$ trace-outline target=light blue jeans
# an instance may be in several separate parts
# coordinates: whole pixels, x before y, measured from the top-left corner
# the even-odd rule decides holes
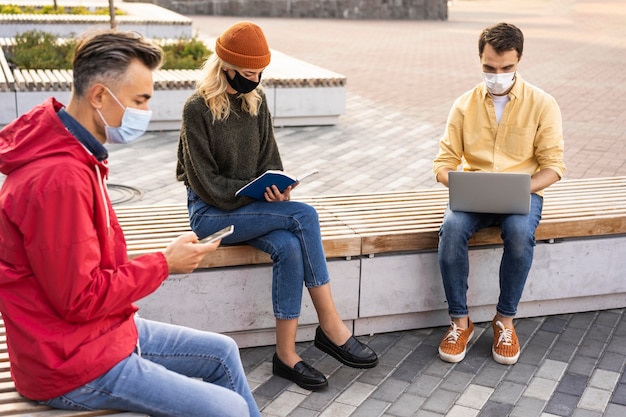
[[[261,415],[249,388],[241,362],[238,347],[231,338],[217,333],[205,332],[180,326],[150,321],[136,317],[136,322],[139,334],[139,347],[136,352],[120,362],[104,375],[64,395],[42,403],[55,408],[73,410],[113,409],[143,413],[153,416],[174,417],[240,417],[244,416],[257,417]]]
[[[301,310],[303,281],[307,288],[318,287],[327,284],[330,280],[323,248],[318,214],[312,206],[299,202],[288,201],[280,202],[256,201],[233,211],[224,211],[207,204],[188,187],[188,207],[191,229],[202,238],[233,223],[235,232],[222,240],[223,244],[247,243],[256,248],[269,254],[273,262],[272,297],[274,315],[277,319],[288,320],[298,318]]]
[[[541,217],[543,198],[536,194],[531,194],[531,209],[529,215],[505,215],[459,212],[451,211],[448,206],[445,211],[442,225],[439,234],[438,259],[450,316],[456,318],[468,316],[467,296],[469,268],[468,241],[475,232],[488,226],[501,226],[504,249],[499,272],[500,296],[495,310],[504,317],[512,317],[516,315],[518,306],[532,262],[536,243],[534,235]]]

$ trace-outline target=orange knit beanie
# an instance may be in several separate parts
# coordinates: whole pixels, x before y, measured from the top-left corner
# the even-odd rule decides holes
[[[216,40],[215,51],[218,56],[224,61],[237,67],[249,69],[256,69],[265,68],[270,62],[271,54],[265,37],[260,27],[253,23],[244,21],[236,23],[230,27]]]

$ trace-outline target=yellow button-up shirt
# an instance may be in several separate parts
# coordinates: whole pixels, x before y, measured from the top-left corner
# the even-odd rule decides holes
[[[449,168],[455,170],[462,164],[465,171],[500,172],[515,172],[533,174],[548,167],[562,177],[565,171],[565,166],[563,161],[564,147],[561,112],[555,99],[544,91],[522,80],[519,74],[516,74],[516,81],[508,95],[510,100],[505,107],[498,125],[493,100],[485,85],[481,83],[455,100],[449,115],[445,132],[440,142],[440,150],[434,161],[435,177],[442,168]]]

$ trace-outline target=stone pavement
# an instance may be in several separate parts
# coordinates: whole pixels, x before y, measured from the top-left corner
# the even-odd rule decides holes
[[[626,175],[626,24],[626,3],[622,0],[451,0],[448,22],[364,21],[254,18],[263,28],[273,49],[347,76],[347,109],[336,126],[275,128],[286,170],[296,175],[315,167],[321,172],[303,183],[293,195],[338,194],[434,187],[432,163],[452,100],[481,80],[476,41],[481,29],[504,20],[520,26],[526,37],[525,53],[518,70],[526,79],[556,96],[563,114],[566,145],[567,178],[578,178]],[[241,350],[251,387],[265,417],[417,416],[626,417],[626,326],[622,309],[516,320],[516,328],[523,347],[519,363],[513,366],[498,365],[490,358],[491,331],[487,323],[479,323],[466,359],[457,365],[444,363],[436,357],[436,347],[446,329],[437,328],[363,336],[381,355],[381,364],[372,370],[356,370],[343,366],[308,343],[297,344],[303,357],[329,376],[329,390],[313,394],[270,374],[273,346]],[[183,203],[185,190],[174,178],[178,132],[151,132],[130,146],[110,146],[111,196],[120,204]],[[203,36],[214,37],[240,18],[192,15],[194,28]]]

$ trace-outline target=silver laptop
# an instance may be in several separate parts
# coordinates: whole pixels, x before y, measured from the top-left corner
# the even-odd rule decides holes
[[[450,171],[449,176],[449,202],[451,210],[482,213],[509,214],[528,214],[530,210],[530,174],[512,173],[470,172],[462,171]]]

